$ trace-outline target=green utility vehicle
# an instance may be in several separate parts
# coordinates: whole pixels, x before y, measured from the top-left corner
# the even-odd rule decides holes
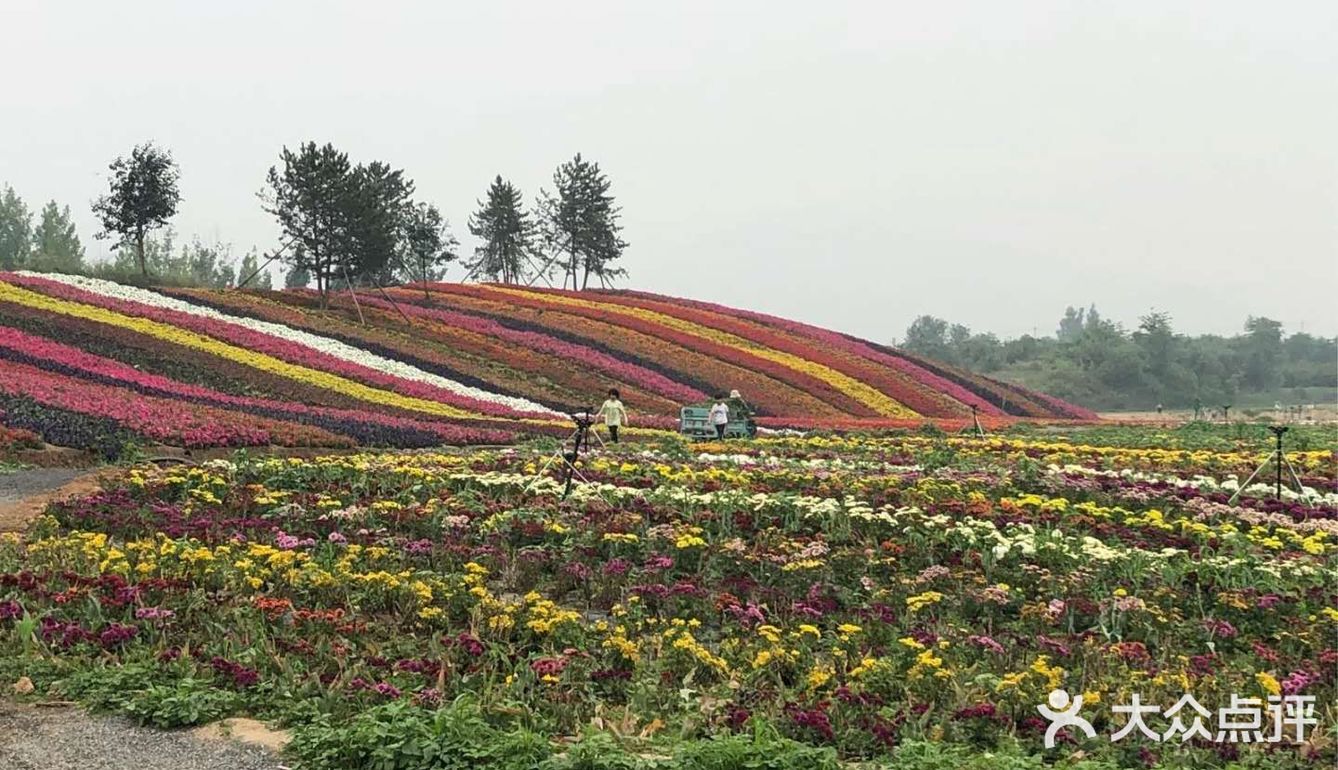
[[[705,439],[714,440],[716,436],[715,428],[710,419],[710,411],[715,402],[707,401],[682,407],[680,414],[680,433],[695,439]],[[757,432],[757,427],[751,409],[740,399],[726,399],[729,410],[729,421],[726,426],[725,438],[754,438]]]

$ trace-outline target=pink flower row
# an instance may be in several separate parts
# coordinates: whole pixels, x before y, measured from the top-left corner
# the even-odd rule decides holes
[[[537,351],[567,358],[603,372],[621,381],[630,383],[648,391],[682,402],[695,402],[707,398],[706,394],[642,366],[620,360],[607,354],[536,332],[515,330],[495,321],[457,312],[426,308],[408,303],[399,303],[400,310],[413,317],[429,319],[457,328],[507,341]],[[359,301],[366,305],[388,310],[394,310],[392,304],[376,297],[360,296]],[[410,295],[393,289],[394,294]]]
[[[0,380],[0,392],[31,398],[38,403],[82,414],[111,419],[146,437],[187,447],[232,446],[255,446],[282,443],[310,445],[348,445],[348,440],[322,430],[229,412],[225,410],[136,394],[125,389],[86,382],[19,363],[5,362],[6,376]]]
[[[461,427],[429,420],[413,420],[373,412],[306,405],[300,403],[261,398],[237,396],[143,372],[123,363],[91,354],[73,347],[7,327],[0,327],[0,348],[7,348],[36,358],[54,361],[66,367],[169,393],[175,397],[200,400],[242,409],[273,409],[295,414],[319,416],[403,430],[427,431],[441,438],[444,443],[458,443],[463,432],[480,433],[478,429]],[[501,442],[511,439],[508,433],[481,431],[493,440]]]
[[[736,309],[710,302],[673,298],[648,292],[626,291],[627,295],[664,303],[681,305],[720,314],[749,320],[813,339],[831,347],[891,368],[908,376],[923,386],[945,394],[964,404],[978,404],[982,414],[1004,414],[997,407],[984,401],[969,390],[904,359],[877,350],[866,344],[822,328],[761,313]]]
[[[202,317],[132,301],[110,298],[59,283],[29,276],[8,274],[4,280],[53,297],[100,307],[133,316],[138,316],[211,337],[218,340],[295,364],[324,371],[405,395],[433,401],[482,414],[511,417],[528,416],[502,405],[471,398],[429,385],[386,374],[280,338],[220,320]]]

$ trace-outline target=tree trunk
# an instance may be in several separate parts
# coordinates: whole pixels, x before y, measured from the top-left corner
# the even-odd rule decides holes
[[[136,245],[137,257],[142,276],[147,277],[147,270],[145,250],[145,233],[143,228],[138,228],[136,232]]]

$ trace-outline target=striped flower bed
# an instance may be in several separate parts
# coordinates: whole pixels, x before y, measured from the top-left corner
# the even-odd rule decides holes
[[[767,427],[856,431],[915,428],[930,420],[951,431],[969,424],[973,406],[990,428],[1017,419],[1090,420],[1093,413],[1045,395],[927,361],[889,347],[784,319],[707,303],[636,292],[572,292],[493,285],[439,284],[333,294],[325,303],[311,290],[275,292],[137,288],[85,277],[0,272],[0,362],[11,375],[1,395],[15,407],[0,425],[26,429],[48,423],[55,434],[103,448],[128,436],[188,446],[344,445],[419,447],[477,442],[506,443],[521,435],[564,435],[571,430],[567,411],[601,402],[608,387],[619,388],[629,409],[632,438],[640,431],[673,429],[680,406],[739,389]]]

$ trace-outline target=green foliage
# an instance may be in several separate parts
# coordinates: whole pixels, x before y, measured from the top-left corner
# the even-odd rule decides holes
[[[350,720],[336,726],[326,715],[297,730],[289,750],[313,768],[353,767],[377,770],[469,770],[473,768],[503,770],[530,770],[549,757],[552,751],[548,741],[538,734],[519,728],[505,730],[489,725],[473,700],[461,698],[446,707],[430,712],[403,702],[381,705],[359,713]]]
[[[488,189],[486,202],[480,201],[479,208],[470,218],[468,225],[470,233],[482,241],[474,250],[474,259],[464,264],[470,273],[480,278],[505,283],[519,283],[528,273],[528,266],[535,253],[534,240],[537,227],[523,207],[519,189],[498,175]]]
[[[229,715],[238,710],[242,698],[235,693],[215,688],[207,681],[185,677],[170,684],[152,685],[131,695],[125,705],[124,712],[141,724],[166,729],[208,723]]]
[[[117,237],[117,249],[133,245],[141,275],[148,275],[144,241],[149,232],[165,226],[170,218],[175,215],[180,199],[178,185],[179,171],[169,152],[148,143],[134,147],[129,159],[118,157],[110,166],[111,175],[109,193],[94,201],[93,210],[104,228],[96,238]]]
[[[543,770],[644,770],[654,766],[654,762],[641,759],[632,755],[609,734],[600,732],[588,732],[562,753],[555,755],[543,766]]]
[[[68,697],[79,701],[92,710],[122,712],[128,709],[131,700],[136,693],[163,682],[167,681],[166,673],[147,663],[135,663],[121,666],[96,666],[77,670],[68,677],[55,683],[56,690]]]
[[[290,289],[299,288],[305,288],[309,286],[311,282],[311,273],[304,260],[299,258],[293,265],[285,275],[284,282],[284,288]]]
[[[291,246],[285,261],[294,269],[305,269],[314,279],[323,299],[338,285],[366,285],[387,280],[394,269],[394,259],[401,250],[404,224],[415,185],[399,171],[382,162],[353,165],[346,154],[329,144],[319,147],[313,142],[303,143],[296,153],[285,147],[280,156],[282,165],[269,168],[264,196],[265,210],[275,216]]]
[[[840,766],[834,749],[813,747],[775,735],[770,728],[759,726],[753,734],[727,735],[708,741],[694,741],[681,744],[670,767],[682,770],[838,770]]]
[[[597,164],[586,160],[578,153],[572,160],[559,166],[553,176],[555,195],[541,189],[538,211],[540,227],[545,245],[564,270],[564,287],[586,289],[592,274],[603,284],[627,274],[624,269],[613,265],[628,244],[621,239],[620,210],[609,193],[611,182]]]
[[[10,186],[6,185],[0,197],[0,270],[22,269],[28,261],[32,243],[32,228],[31,213],[24,202]]]
[[[140,274],[137,256],[129,251],[119,251],[112,263],[96,265],[86,272],[96,277],[139,285],[157,285],[204,288],[225,288],[233,285],[237,279],[236,261],[231,254],[231,245],[223,243],[206,244],[195,237],[189,244],[176,245],[176,232],[169,226],[160,237],[146,236],[144,243],[144,264],[147,268],[147,274]]]
[[[459,244],[451,232],[437,207],[423,203],[418,203],[407,208],[403,223],[402,241],[395,266],[395,278],[404,282],[420,282],[427,283],[442,280],[446,265],[458,258],[455,249]]]
[[[250,280],[245,284],[245,288],[252,289],[269,290],[273,288],[271,274],[266,270],[260,270],[260,261],[255,251],[251,250],[244,256],[236,272],[236,282],[239,286],[245,281]]]
[[[952,365],[984,373],[1100,410],[1150,410],[1160,404],[1169,409],[1214,408],[1228,403],[1265,405],[1326,402],[1338,397],[1338,340],[1299,333],[1284,337],[1280,323],[1264,318],[1249,318],[1244,334],[1231,338],[1209,335],[1193,337],[1175,333],[1170,315],[1156,310],[1140,318],[1138,328],[1130,333],[1117,324],[1101,317],[1094,307],[1085,310],[1068,307],[1055,337],[1040,338],[1029,335],[1002,342],[992,334],[972,333],[968,328],[926,315],[916,319],[905,332],[904,349]]]
[[[76,273],[83,270],[85,251],[77,235],[69,207],[60,208],[55,201],[49,201],[42,210],[40,222],[34,232],[32,254],[28,265],[29,269],[47,272]]]

